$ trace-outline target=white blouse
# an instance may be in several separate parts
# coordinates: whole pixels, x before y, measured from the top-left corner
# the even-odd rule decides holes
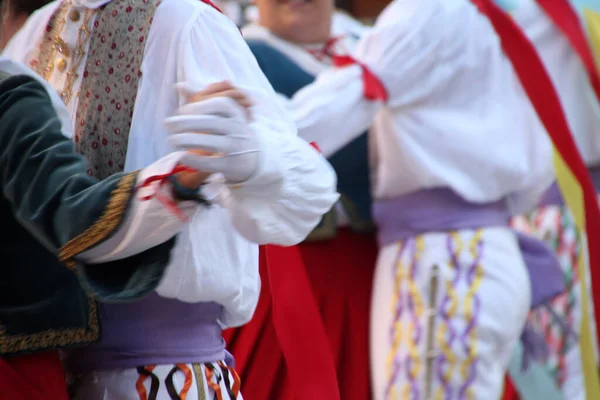
[[[362,70],[357,66],[327,70],[319,76],[316,82],[297,93],[292,102],[300,135],[308,140],[317,141],[325,156],[335,152],[375,122],[371,132],[375,150],[371,160],[374,177],[374,196],[379,199],[386,199],[433,187],[449,187],[469,201],[481,203],[507,198],[511,212],[520,213],[532,208],[553,179],[552,152],[548,139],[509,62],[503,53],[497,36],[487,19],[467,0],[394,0],[379,17],[374,27],[362,39],[354,56],[369,67],[381,80],[389,93],[389,101],[385,104],[366,100],[363,95]]]
[[[600,166],[600,104],[594,92],[585,68],[578,55],[566,37],[539,6],[535,0],[511,0],[510,4],[505,5],[505,9],[510,12],[514,19],[533,43],[544,63],[558,93],[570,127],[583,158],[588,166]],[[585,26],[584,20],[580,23]]]
[[[164,118],[172,115],[184,101],[174,88],[176,83],[186,81],[201,87],[219,81],[227,80],[247,93],[254,102],[252,127],[262,141],[262,162],[256,174],[238,188],[231,188],[216,178],[209,190],[215,196],[218,206],[197,211],[179,236],[169,268],[157,291],[162,296],[188,302],[214,301],[223,305],[225,310],[220,320],[224,326],[238,326],[250,320],[256,306],[260,289],[258,270],[258,244],[292,245],[303,240],[338,198],[335,188],[335,174],[325,159],[297,135],[292,120],[277,100],[273,91],[235,25],[223,15],[204,3],[196,0],[163,0],[157,9],[147,40],[141,68],[142,72],[130,134],[125,167],[127,171],[142,168],[172,151],[167,144],[167,132],[163,125]],[[4,52],[5,56],[26,62],[34,55],[49,18],[60,4],[53,2],[32,15],[23,28],[10,42]],[[75,47],[82,19],[76,22],[67,19],[61,37],[69,47]],[[84,7],[97,8],[111,0],[74,0],[73,5],[83,11]],[[66,74],[55,69],[50,79],[51,85],[59,91],[63,90]],[[74,116],[78,102],[76,95],[81,83],[80,79],[75,82],[69,111]],[[86,57],[78,68],[78,75],[82,76]]]

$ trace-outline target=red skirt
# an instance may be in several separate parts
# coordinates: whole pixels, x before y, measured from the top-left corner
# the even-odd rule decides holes
[[[22,400],[68,400],[67,390],[65,381],[65,377],[57,351],[12,357],[5,359],[0,359],[0,399]]]
[[[336,239],[321,242],[303,243],[299,247],[328,338],[336,366],[341,400],[370,400],[370,384],[368,346],[369,316],[372,281],[378,250],[374,235],[356,234],[348,230],[340,230]],[[294,399],[284,360],[271,318],[271,294],[264,259],[261,253],[260,271],[263,284],[257,310],[251,322],[241,328],[224,332],[228,349],[236,358],[236,369],[241,376],[243,397],[253,400]]]

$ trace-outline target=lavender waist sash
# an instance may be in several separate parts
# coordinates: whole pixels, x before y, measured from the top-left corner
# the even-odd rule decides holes
[[[66,361],[69,370],[76,373],[84,373],[94,370],[133,368],[141,365],[213,362],[223,360],[231,362],[231,358],[225,351],[224,342],[221,335],[222,331],[217,321],[223,307],[215,303],[202,303],[192,304],[164,298],[153,293],[139,301],[130,303],[108,304],[100,304],[102,327],[101,341],[97,344],[73,351],[68,354]]]
[[[380,244],[384,246],[411,237],[430,232],[439,232],[492,227],[508,227],[510,217],[504,200],[485,204],[470,203],[449,189],[442,188],[424,190],[389,200],[377,201],[374,205],[373,215],[378,227]],[[515,231],[519,247],[529,274],[532,293],[532,308],[546,303],[564,291],[564,282],[559,263],[551,249],[543,242],[530,236]]]
[[[540,202],[540,206],[564,206],[565,204],[562,194],[556,182],[544,193],[544,194]],[[596,192],[600,193],[600,165],[595,167],[588,167],[588,170],[592,179]]]

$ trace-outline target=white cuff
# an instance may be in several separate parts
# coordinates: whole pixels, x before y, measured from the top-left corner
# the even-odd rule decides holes
[[[336,176],[334,170],[324,157],[305,141],[295,136],[274,133],[269,131],[259,133],[262,137],[261,164],[257,173],[247,181],[239,185],[233,185],[221,193],[219,204],[228,209],[234,226],[244,238],[254,243],[261,244],[293,245],[303,241],[319,222],[323,214],[329,211],[339,197],[336,191]]]
[[[125,219],[115,233],[108,239],[97,246],[77,256],[77,259],[90,264],[97,264],[126,258],[154,247],[168,240],[177,234],[185,224],[178,215],[176,215],[169,209],[155,196],[148,200],[141,200],[145,196],[154,193],[157,189],[158,182],[150,186],[137,190],[126,213]],[[184,152],[177,152],[168,155],[139,172],[136,187],[150,176],[168,174],[178,163]],[[199,207],[195,202],[178,202],[178,209],[188,218],[192,216]],[[161,193],[163,197],[172,199],[168,183],[161,188]]]

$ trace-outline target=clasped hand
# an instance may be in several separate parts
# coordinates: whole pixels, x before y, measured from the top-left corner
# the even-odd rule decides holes
[[[174,150],[186,152],[180,163],[202,172],[195,173],[185,172],[178,176],[180,183],[188,187],[198,187],[212,173],[222,173],[227,183],[240,183],[251,177],[257,169],[259,161],[259,145],[258,138],[248,125],[251,119],[250,110],[252,103],[243,93],[227,82],[220,82],[209,86],[201,90],[196,90],[190,83],[178,84],[177,88],[187,99],[187,103],[179,108],[176,116],[165,119],[166,128],[172,134],[167,140]]]

